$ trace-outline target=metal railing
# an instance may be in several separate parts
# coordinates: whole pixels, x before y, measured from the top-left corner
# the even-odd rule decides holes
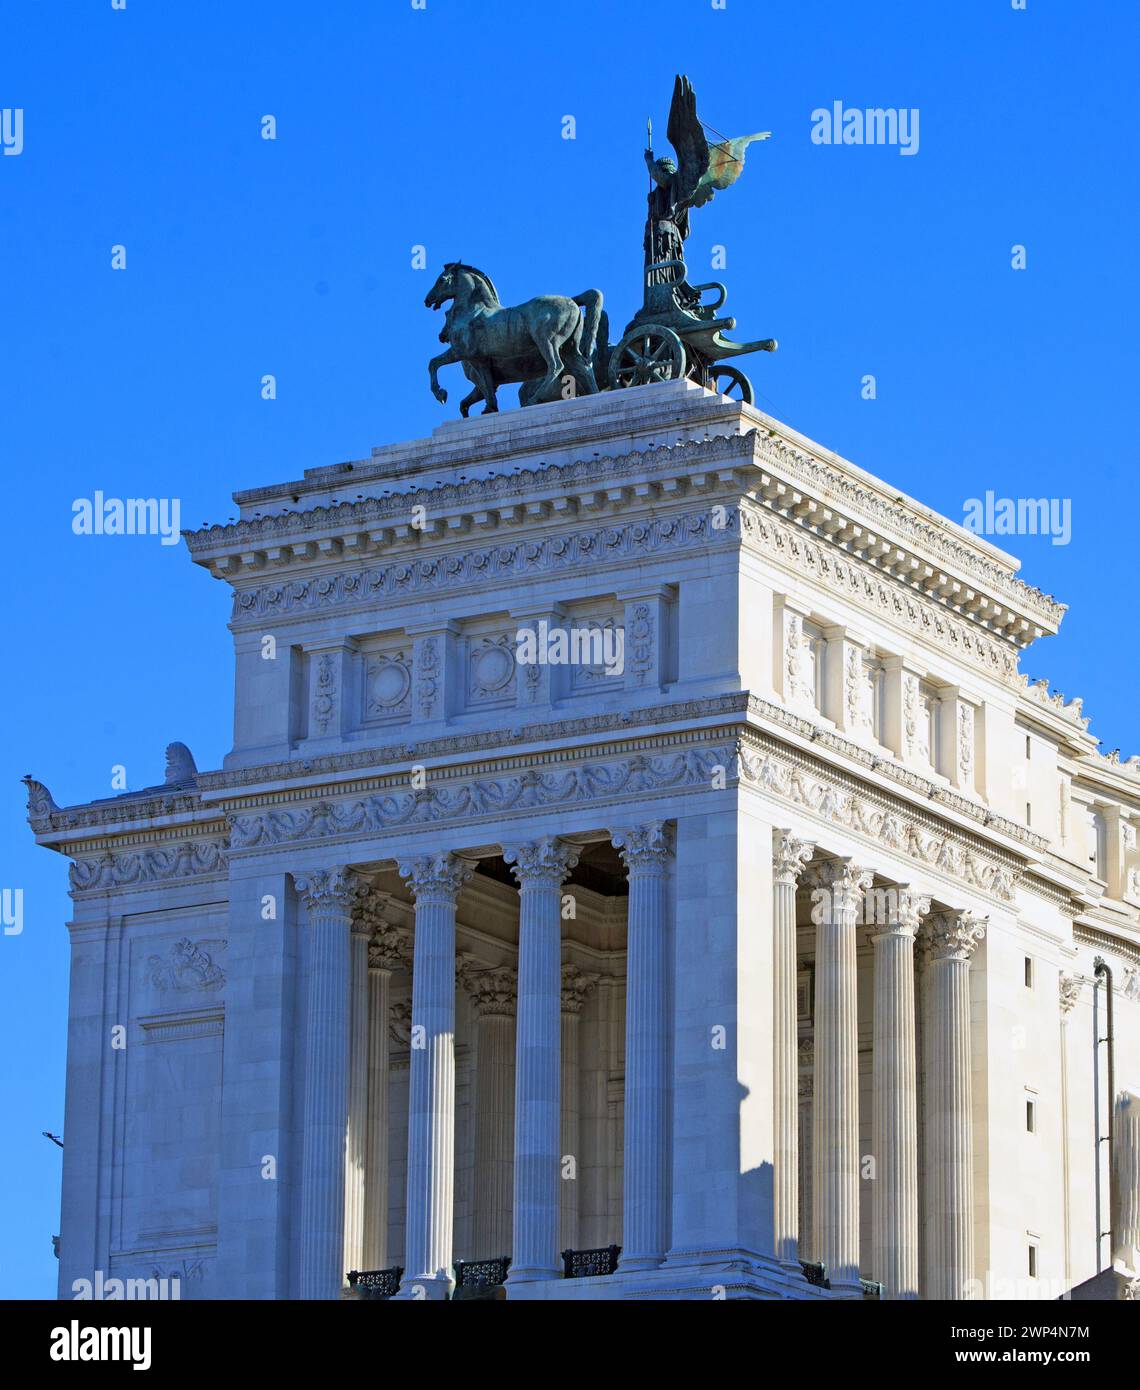
[[[505,1283],[511,1262],[510,1255],[486,1260],[456,1261],[454,1267],[456,1289],[481,1287],[486,1288],[499,1286]]]
[[[350,1287],[365,1299],[389,1299],[397,1292],[404,1270],[400,1265],[384,1269],[371,1271],[349,1271],[346,1276]]]
[[[605,1247],[581,1250],[566,1250],[561,1253],[564,1267],[564,1277],[568,1279],[585,1277],[608,1276],[616,1271],[622,1247],[615,1244]]]

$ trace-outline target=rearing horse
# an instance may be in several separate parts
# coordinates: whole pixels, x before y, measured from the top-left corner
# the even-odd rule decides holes
[[[565,377],[572,377],[576,390],[589,395],[598,391],[593,366],[602,314],[603,293],[592,289],[572,298],[551,295],[539,296],[515,307],[502,307],[491,279],[482,272],[460,262],[447,263],[423,303],[433,310],[452,300],[440,338],[449,348],[428,363],[432,393],[442,403],[448,394],[438,383],[438,367],[460,362],[475,388],[459,405],[463,418],[478,400],[486,401],[484,413],[497,412],[496,387],[509,382],[521,382],[520,403],[524,405],[560,398]]]

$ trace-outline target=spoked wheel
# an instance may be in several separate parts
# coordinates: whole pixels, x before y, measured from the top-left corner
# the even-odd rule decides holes
[[[620,388],[681,379],[686,375],[686,354],[684,345],[676,332],[662,325],[648,324],[628,331],[611,356],[608,371],[610,386]]]
[[[733,366],[726,364],[713,364],[709,370],[710,384],[719,394],[748,405],[754,405],[754,395],[751,383],[745,374]]]

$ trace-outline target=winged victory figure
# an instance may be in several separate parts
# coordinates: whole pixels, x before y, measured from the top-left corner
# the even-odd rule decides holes
[[[648,199],[648,214],[644,239],[645,267],[657,266],[652,276],[660,282],[678,281],[677,262],[683,266],[683,244],[689,234],[689,209],[705,205],[717,192],[734,184],[743,168],[745,152],[751,142],[768,138],[771,132],[762,132],[709,144],[696,109],[695,93],[687,76],[676,76],[666,134],[678,158],[655,157],[651,142],[644,155],[653,182]]]

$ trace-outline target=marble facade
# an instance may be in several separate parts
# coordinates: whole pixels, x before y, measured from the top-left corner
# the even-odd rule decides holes
[[[180,1273],[185,1298],[345,1297],[348,1271],[401,1269],[396,1299],[448,1297],[460,1263],[510,1256],[506,1298],[1055,1298],[1115,1260],[1134,1277],[1140,1205],[1140,760],[1102,756],[1080,707],[1020,673],[1024,648],[1059,628],[1064,606],[1020,580],[1011,557],[762,413],[681,382],[448,423],[422,439],[236,496],[241,519],[186,534],[192,560],[232,588],[236,673],[233,747],[220,768],[203,772],[175,745],[164,784],[109,800],[62,807],[30,780],[29,819],[38,841],[72,859],[72,961],[59,1293],[81,1278]],[[577,663],[516,661],[518,632],[539,627],[599,637]],[[613,1271],[564,1278],[563,1251],[621,1251]],[[1102,1034],[1108,980],[1113,975],[1117,1096],[1107,1095]],[[1116,1105],[1116,1176],[1091,1136]],[[1100,1169],[1105,1228],[1112,1195],[1114,1245],[1098,1238],[1094,1191]],[[597,659],[605,635],[620,640],[621,662]]]

